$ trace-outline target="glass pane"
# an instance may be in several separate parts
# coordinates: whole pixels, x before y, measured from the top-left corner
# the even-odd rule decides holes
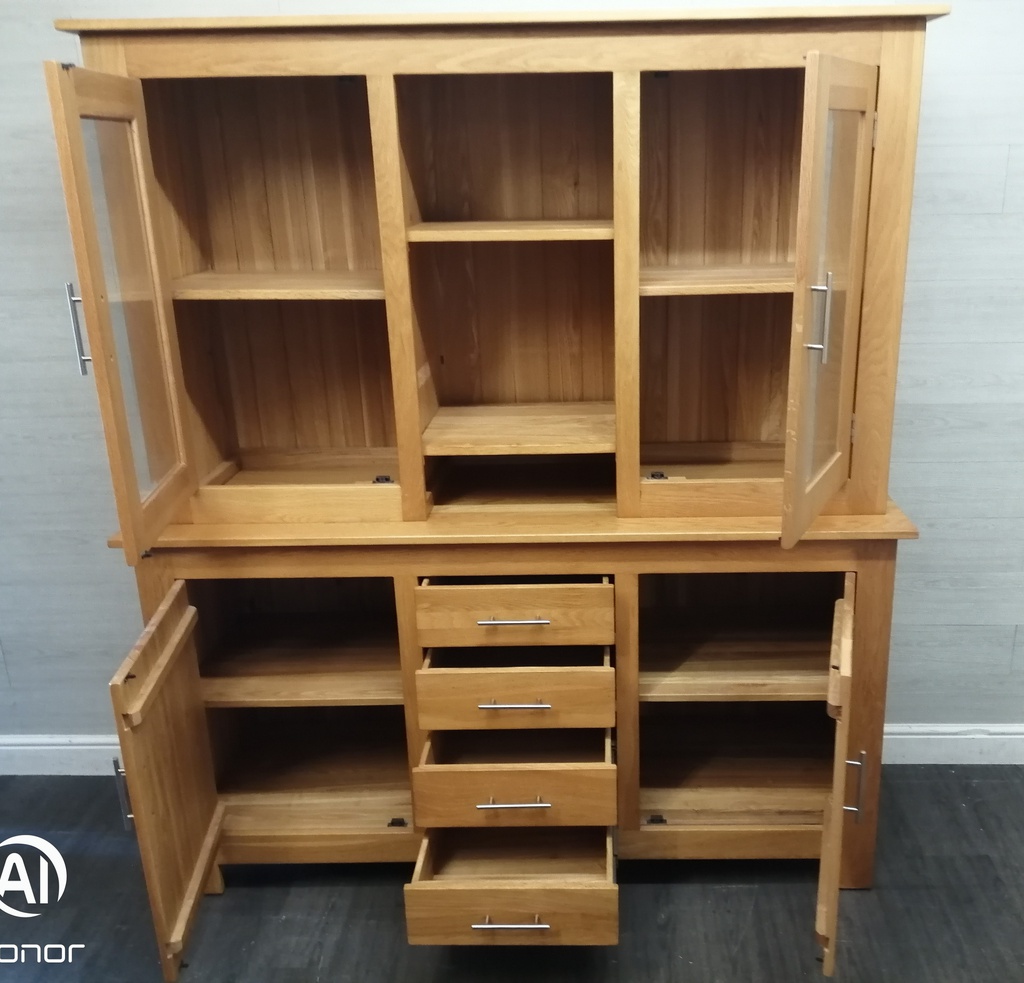
[[[809,392],[813,394],[811,416],[805,423],[810,429],[810,439],[805,443],[807,458],[803,472],[809,482],[828,465],[839,449],[836,444],[840,394],[847,292],[854,258],[851,254],[851,243],[858,145],[862,114],[852,110],[830,110],[827,125],[823,187],[822,227],[815,281],[816,285],[825,286],[831,274],[830,299],[823,290],[814,293],[812,342],[826,345],[825,353],[814,353],[809,360]]]
[[[82,126],[89,179],[100,246],[108,306],[124,398],[134,467],[142,499],[152,493],[179,460],[162,355],[149,254],[143,224],[131,124],[122,120],[83,119]]]

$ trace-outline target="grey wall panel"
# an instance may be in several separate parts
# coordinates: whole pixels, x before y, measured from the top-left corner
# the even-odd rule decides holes
[[[1024,4],[1014,0],[955,0],[953,16],[929,28],[892,484],[893,496],[921,526],[922,541],[901,546],[889,719],[901,722],[1024,722],[1024,552],[1024,221],[1024,69],[1018,48],[1024,32]],[[41,66],[42,59],[76,60],[76,41],[51,29],[54,17],[213,15],[279,13],[280,0],[6,0],[0,8],[0,425],[0,734],[112,732],[105,683],[139,629],[133,578],[118,554],[103,545],[115,522],[93,383],[76,375],[60,284],[74,274]],[[305,0],[303,13],[385,8],[382,4]],[[649,0],[643,6],[736,6],[736,0]],[[433,10],[466,10],[493,5],[484,0],[438,0]],[[504,8],[549,8],[547,0],[508,0]],[[386,9],[425,9],[423,2],[394,0]],[[778,6],[778,0],[744,0],[743,6]],[[598,7],[596,0],[573,0],[564,7]]]

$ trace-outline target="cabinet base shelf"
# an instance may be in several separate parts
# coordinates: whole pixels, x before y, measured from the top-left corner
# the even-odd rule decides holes
[[[306,798],[299,796],[267,796],[263,802],[223,795],[225,814],[218,856],[219,862],[230,864],[392,862],[415,862],[423,835],[411,826],[412,804],[409,792],[382,790]],[[388,825],[393,819],[404,819],[407,825]]]
[[[618,830],[618,856],[620,860],[665,859],[815,859],[821,857],[821,824],[759,825],[673,825],[667,824],[646,825],[638,830]]]

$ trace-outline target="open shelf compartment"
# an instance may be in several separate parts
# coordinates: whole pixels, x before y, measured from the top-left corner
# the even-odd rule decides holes
[[[641,295],[668,295],[792,292],[793,286],[804,72],[799,69],[645,72],[641,79]]]
[[[735,701],[825,701],[828,689],[830,648],[836,599],[843,595],[843,576],[831,573],[752,573],[744,574],[681,574],[643,575],[640,580],[640,701],[656,702]]]
[[[366,82],[361,76],[146,79],[143,84],[156,180],[172,206],[168,209],[172,292],[179,299],[288,298],[320,299],[383,295]]]
[[[424,224],[411,226],[410,239],[462,236],[497,238],[610,238],[612,207],[612,90],[610,73],[398,76],[397,82],[401,140],[415,210]],[[460,223],[446,234],[441,223]],[[465,223],[487,223],[466,230]]]
[[[407,862],[415,857],[420,838],[412,826],[412,804],[402,707],[306,707],[302,708],[221,709],[208,711],[216,764],[219,797],[226,810],[220,848],[221,863],[280,862],[359,862],[371,844],[376,858]]]
[[[386,578],[321,579],[284,580],[264,579],[192,581],[189,587],[190,599],[199,612],[202,695],[206,707],[400,706],[403,702],[393,582]]]
[[[683,515],[776,515],[781,514],[784,442],[793,296],[786,294],[747,294],[743,295],[650,297],[641,300],[640,424],[641,428],[640,513],[647,518]]]
[[[241,522],[397,520],[401,515],[388,333],[384,304],[377,301],[178,301],[176,315],[184,379],[194,417],[195,453],[203,481],[190,506],[192,522]]]
[[[832,787],[834,724],[823,703],[698,703],[674,704],[642,704],[640,722],[640,814],[642,827],[762,827],[809,826],[820,832],[826,802]]]

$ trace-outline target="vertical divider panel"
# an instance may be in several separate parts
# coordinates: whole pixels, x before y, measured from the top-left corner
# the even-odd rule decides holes
[[[639,668],[639,578],[637,574],[617,574],[615,578],[615,633],[616,643],[615,666],[616,690],[616,755],[618,790],[618,827],[624,830],[639,830],[639,824]]]
[[[424,741],[424,735],[419,727],[416,697],[416,671],[423,667],[423,650],[419,642],[416,621],[416,597],[417,577],[402,574],[394,578],[394,587],[396,607],[406,729],[410,769],[418,763]]]
[[[882,35],[877,98],[877,130],[872,167],[863,286],[863,298],[855,401],[856,435],[851,448],[849,492],[849,513],[884,514],[887,505],[895,393],[907,260],[923,66],[925,23],[923,19],[897,28],[887,28]]]
[[[394,76],[367,76],[368,101],[381,248],[382,270],[385,292],[394,397],[399,478],[401,487],[403,518],[407,520],[425,519],[429,511],[422,446],[422,433],[438,406],[435,388],[413,305],[407,231],[409,222],[416,220],[417,209],[402,151],[399,128],[396,85]]]
[[[613,177],[615,372],[616,458],[617,512],[619,516],[636,517],[640,514],[640,306],[639,287],[640,203],[640,74],[636,72],[618,72],[613,74]]]

